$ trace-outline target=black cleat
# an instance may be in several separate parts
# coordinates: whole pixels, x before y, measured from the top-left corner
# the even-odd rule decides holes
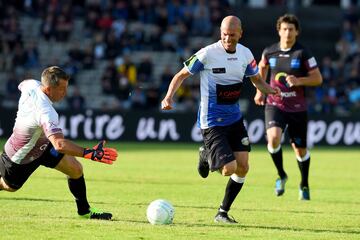
[[[238,222],[232,217],[230,218],[227,213],[228,212],[221,212],[219,211],[216,215],[214,219],[214,222],[218,223],[235,224]]]
[[[112,216],[112,214],[110,213],[99,211],[98,209],[94,208],[90,208],[89,211],[89,213],[82,215],[79,216],[82,218],[90,219],[105,220],[111,220]]]
[[[207,178],[207,177],[209,174],[209,164],[207,158],[208,160],[208,155],[206,150],[204,146],[200,146],[202,147],[199,147],[199,158],[198,167],[197,167],[199,175],[203,178]]]

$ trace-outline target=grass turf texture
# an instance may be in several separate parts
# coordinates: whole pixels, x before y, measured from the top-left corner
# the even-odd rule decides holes
[[[198,145],[190,144],[177,144],[119,143],[110,143],[109,146],[118,148],[119,154],[117,162],[111,166],[82,159],[90,204],[93,206],[114,213],[113,221],[84,220],[77,217],[75,204],[67,186],[67,181],[62,173],[42,167],[37,170],[20,191],[14,193],[0,192],[1,218],[0,239],[188,239],[317,239],[360,239],[360,193],[358,186],[360,182],[360,148],[317,147],[311,151],[310,187],[312,200],[308,202],[298,201],[298,186],[300,179],[298,168],[292,150],[284,147],[284,165],[289,177],[284,196],[275,198],[274,192],[275,170],[265,147],[261,145],[254,146],[250,155],[250,170],[243,189],[235,201],[230,212],[240,224],[234,225],[220,225],[213,222],[214,215],[222,199],[227,179],[216,173],[211,173],[207,179],[200,178],[197,173]],[[146,221],[146,209],[149,203],[158,198],[168,199],[175,207],[174,224],[166,226],[153,226]],[[88,146],[95,143],[78,142]]]

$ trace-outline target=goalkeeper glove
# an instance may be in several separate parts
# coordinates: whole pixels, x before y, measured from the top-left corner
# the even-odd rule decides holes
[[[116,149],[112,148],[105,148],[103,147],[107,141],[103,140],[91,149],[89,148],[85,148],[83,153],[83,157],[91,160],[100,162],[108,164],[113,164],[113,161],[115,161],[118,155]]]

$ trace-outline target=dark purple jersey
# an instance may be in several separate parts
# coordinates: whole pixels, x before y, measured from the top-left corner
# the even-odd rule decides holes
[[[297,77],[306,77],[310,71],[318,67],[315,59],[310,52],[299,43],[295,43],[291,49],[284,50],[280,49],[279,42],[264,49],[262,56],[262,60],[265,65],[269,66],[269,71],[270,85],[273,87],[278,87],[282,90],[281,97],[279,97],[272,95],[268,95],[266,104],[275,106],[284,111],[289,112],[298,112],[307,110],[305,95],[305,88],[301,86],[288,87],[285,79],[287,75],[293,75]]]

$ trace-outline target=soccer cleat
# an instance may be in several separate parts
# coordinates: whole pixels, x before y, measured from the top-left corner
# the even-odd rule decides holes
[[[288,179],[286,175],[284,178],[278,178],[275,183],[275,192],[276,196],[280,196],[284,194],[285,190],[285,183],[286,183]]]
[[[199,160],[197,169],[199,174],[202,178],[207,178],[207,177],[209,174],[209,168],[208,157],[207,152],[204,146],[200,146],[202,147],[199,147]]]
[[[105,220],[111,220],[112,216],[112,214],[110,213],[102,212],[95,208],[90,208],[89,210],[90,212],[86,214],[82,215],[78,215],[82,218],[90,219]]]
[[[228,215],[227,212],[221,212],[219,211],[216,215],[214,219],[214,222],[219,223],[234,224],[238,222],[231,216],[231,219]]]
[[[303,187],[299,189],[299,200],[310,200],[310,192],[308,187]]]

